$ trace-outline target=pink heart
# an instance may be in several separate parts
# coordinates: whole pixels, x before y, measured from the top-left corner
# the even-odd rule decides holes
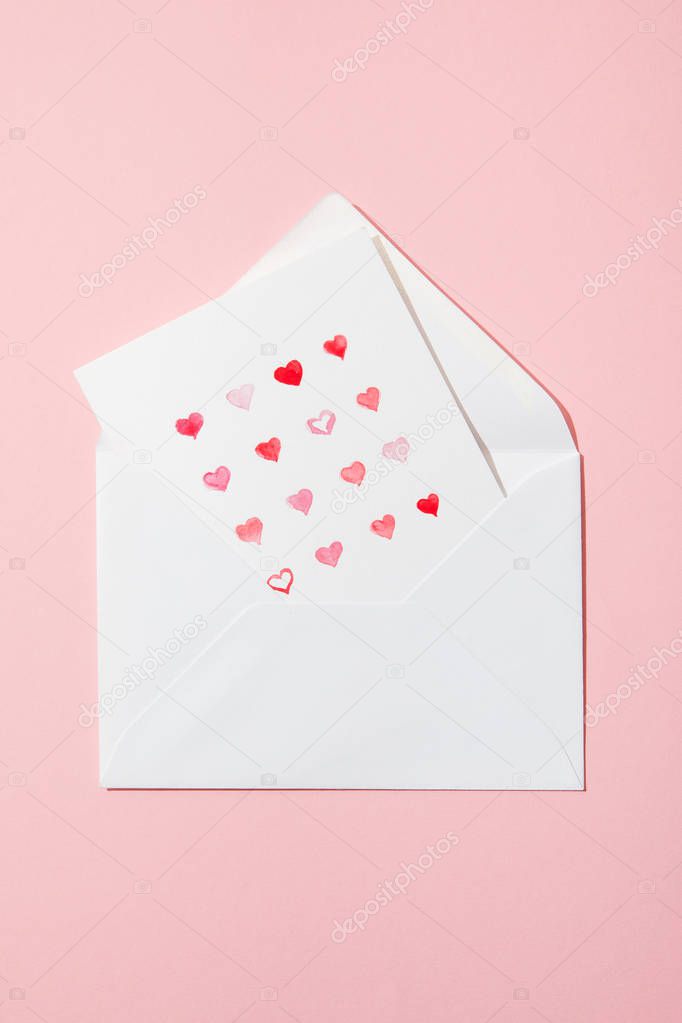
[[[399,461],[403,463],[407,461],[410,448],[409,442],[404,436],[400,436],[393,441],[384,444],[382,451],[384,456],[390,459]]]
[[[249,410],[253,394],[255,389],[253,384],[245,384],[240,387],[230,390],[226,396],[227,401],[234,406],[241,409]]]
[[[395,528],[395,518],[390,514],[385,514],[382,519],[373,521],[369,527],[374,534],[389,540],[392,538]]]
[[[231,471],[225,466],[220,466],[213,472],[207,472],[203,477],[204,483],[210,488],[222,491],[226,490],[231,477]]]
[[[365,466],[360,461],[355,461],[348,466],[341,469],[340,476],[344,481],[354,484],[360,484],[364,479],[366,471]]]
[[[291,495],[287,498],[287,503],[295,510],[300,511],[307,516],[313,501],[313,494],[309,489],[303,488],[295,494]]]
[[[375,387],[368,387],[367,391],[359,393],[356,397],[356,400],[359,405],[373,411],[377,411],[378,409],[380,398],[380,391]]]
[[[246,523],[235,526],[235,531],[239,539],[245,542],[252,542],[260,545],[262,535],[263,525],[260,519],[255,516],[246,520]]]
[[[338,541],[334,541],[327,547],[321,547],[316,550],[315,555],[316,559],[321,563],[332,567],[336,567],[343,550],[343,545]]]
[[[308,429],[314,434],[330,435],[334,427],[336,420],[335,414],[329,410],[326,409],[321,411],[318,418],[312,418],[307,420]]]

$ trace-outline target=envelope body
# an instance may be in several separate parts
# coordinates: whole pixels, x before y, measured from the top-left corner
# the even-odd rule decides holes
[[[584,785],[583,513],[581,457],[564,410],[501,347],[346,200],[333,194],[321,202],[228,293],[77,371],[76,376],[102,427],[97,452],[98,698],[81,709],[81,724],[100,728],[100,784],[110,788],[582,789]],[[303,352],[301,385],[272,384],[273,371]],[[337,478],[357,450],[367,477],[359,487]],[[323,347],[338,323],[351,324],[343,357]],[[282,469],[282,498],[264,515],[273,472]],[[358,400],[379,377],[383,386],[377,411]],[[260,542],[241,540],[237,530],[256,518],[263,528]],[[276,466],[255,449],[279,437],[282,453]],[[405,420],[410,456],[402,464],[399,442]],[[190,413],[204,421],[193,437]],[[376,346],[354,343],[382,334]]]

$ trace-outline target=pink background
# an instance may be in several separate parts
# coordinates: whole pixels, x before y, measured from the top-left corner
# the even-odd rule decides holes
[[[682,443],[679,421],[682,225],[592,298],[582,294],[585,273],[598,274],[679,203],[682,99],[682,3],[662,0],[437,0],[343,82],[330,76],[402,8],[389,0],[213,2],[122,0],[5,0],[0,41],[0,182],[3,262],[0,283],[0,389],[3,423],[0,527],[4,681],[0,727],[1,817],[0,1020],[286,1022],[366,1020],[587,1023],[678,1020],[682,993],[681,660],[673,658],[628,699],[613,696],[630,674],[678,636]],[[588,553],[588,700],[593,707],[611,695],[612,712],[588,730],[588,790],[585,794],[478,793],[101,792],[96,781],[96,733],[77,725],[79,703],[95,700],[94,453],[97,427],[71,374],[74,368],[221,292],[331,188],[363,208],[567,405],[585,455]],[[331,941],[332,926],[366,904],[381,883],[450,829],[460,844],[343,944]],[[92,274],[148,223],[198,185],[208,198],[89,299],[78,294],[79,274]]]

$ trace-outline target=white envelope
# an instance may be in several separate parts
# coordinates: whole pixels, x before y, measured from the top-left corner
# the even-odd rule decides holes
[[[100,722],[100,783],[111,788],[580,789],[584,788],[582,517],[581,457],[564,414],[547,392],[343,198],[332,194],[320,203],[226,295],[76,371],[77,378],[102,427],[97,453],[99,699],[80,714],[84,726]],[[403,431],[416,439],[408,463],[355,494],[339,489],[331,506],[315,506],[306,522],[281,503],[272,514],[271,544],[240,544],[216,495],[203,486],[196,469],[199,450],[205,472],[218,467],[223,449],[234,451],[231,522],[243,521],[270,467],[236,450],[252,451],[251,423],[294,423],[300,412],[285,387],[257,407],[274,366],[304,351],[312,363],[317,337],[332,336],[341,316],[357,332],[378,336],[357,358],[368,386],[380,372],[400,399],[382,409],[382,436],[351,400],[327,400],[339,360],[321,356],[307,394],[312,416],[332,408],[339,421],[332,437],[307,436],[297,461],[293,454],[282,485],[294,489],[323,446],[345,465],[348,450],[371,450]],[[403,515],[391,544],[371,535],[365,524],[400,499],[426,495],[435,479],[442,498],[438,516]],[[172,423],[195,409],[222,426],[193,440],[175,434]],[[312,555],[316,546],[349,534],[339,568],[321,568]],[[225,402],[225,392],[255,378],[254,416]],[[292,566],[297,579],[288,595],[268,587],[266,581]],[[429,433],[417,413],[427,407],[451,417]],[[422,389],[406,413],[411,376]]]

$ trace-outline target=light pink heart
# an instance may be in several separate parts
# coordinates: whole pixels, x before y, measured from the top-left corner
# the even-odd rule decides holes
[[[249,410],[255,388],[254,385],[249,383],[229,391],[226,396],[227,401],[234,406],[241,409]]]
[[[316,550],[315,555],[316,559],[321,563],[332,567],[336,566],[343,551],[343,547],[340,541],[334,541],[327,547],[321,547]]]
[[[210,488],[222,491],[226,490],[231,477],[231,471],[225,466],[220,466],[213,472],[207,472],[203,477],[204,483]]]
[[[330,435],[334,427],[336,420],[335,414],[329,410],[326,409],[321,411],[318,418],[312,418],[307,420],[308,427],[313,434]]]
[[[295,494],[289,496],[286,500],[290,507],[302,513],[307,516],[313,501],[313,494],[308,488],[303,488]]]
[[[384,444],[382,451],[384,456],[390,459],[399,461],[405,463],[407,460],[410,448],[408,440],[404,436],[400,436],[395,440]]]

